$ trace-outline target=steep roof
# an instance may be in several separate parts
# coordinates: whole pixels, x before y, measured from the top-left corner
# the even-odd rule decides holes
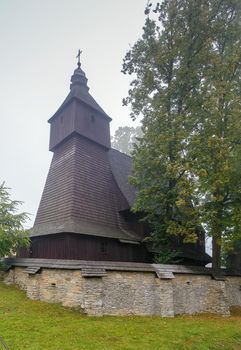
[[[68,232],[120,239],[130,241],[139,241],[141,240],[130,228],[124,218],[119,212],[119,207],[124,208],[128,208],[128,204],[125,196],[129,194],[124,186],[125,194],[116,182],[111,169],[107,151],[93,142],[79,135],[73,135],[55,150],[47,179],[32,231],[30,236],[37,236],[64,232]],[[113,151],[122,161],[118,163],[120,166],[125,163],[126,156],[117,151]]]
[[[131,157],[115,149],[110,149],[108,152],[108,156],[112,172],[115,180],[120,190],[126,199],[128,204],[128,207],[122,209],[128,209],[133,206],[135,199],[137,191],[129,182],[128,179],[129,176],[132,175],[132,168],[133,164],[132,159]]]

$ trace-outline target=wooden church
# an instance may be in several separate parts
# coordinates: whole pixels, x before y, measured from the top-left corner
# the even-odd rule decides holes
[[[27,250],[22,249],[19,253],[19,257],[26,258],[70,259],[102,261],[152,262],[152,256],[142,241],[148,233],[143,223],[139,223],[136,217],[130,210],[134,202],[136,194],[135,190],[128,182],[128,177],[131,173],[132,163],[131,157],[111,148],[109,126],[111,119],[89,93],[86,76],[78,61],[78,66],[71,78],[70,92],[58,110],[49,120],[51,128],[50,133],[50,150],[54,153],[37,213],[34,225],[31,231],[31,247]],[[211,260],[205,253],[204,237],[202,236],[195,245],[183,245],[181,255],[184,263],[204,265]]]

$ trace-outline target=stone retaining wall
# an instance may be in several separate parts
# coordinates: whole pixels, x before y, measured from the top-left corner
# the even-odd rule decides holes
[[[210,275],[174,273],[174,279],[160,279],[154,272],[130,271],[107,271],[105,275],[100,277],[83,277],[80,270],[43,268],[37,273],[33,275],[26,273],[26,267],[17,266],[5,274],[4,283],[9,284],[17,284],[21,289],[25,290],[29,298],[49,302],[58,302],[67,307],[76,308],[84,313],[97,316],[108,315],[156,315],[170,317],[180,314],[213,313],[224,315],[229,315],[229,306],[241,306],[241,277],[227,276],[224,281],[214,280]]]

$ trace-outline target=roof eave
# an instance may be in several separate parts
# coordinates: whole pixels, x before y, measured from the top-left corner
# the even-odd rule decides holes
[[[48,119],[48,123],[51,123],[59,114],[62,111],[74,100],[78,101],[79,103],[83,103],[84,105],[89,107],[93,109],[97,112],[103,117],[109,121],[112,121],[112,118],[111,118],[105,113],[90,105],[76,96],[73,96],[69,98],[68,101],[64,102],[63,103],[59,108],[54,114],[51,118]]]

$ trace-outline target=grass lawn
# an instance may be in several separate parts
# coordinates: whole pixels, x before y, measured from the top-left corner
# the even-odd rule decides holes
[[[227,318],[210,316],[192,316],[178,317],[171,319],[155,317],[108,317],[98,318],[82,316],[76,311],[69,310],[58,305],[30,300],[26,298],[25,293],[14,287],[9,287],[0,283],[0,334],[5,340],[11,350],[75,350],[79,349],[98,350],[118,350],[122,349],[129,350],[184,350],[188,349],[197,350],[218,350],[222,349],[229,350],[241,350],[241,314]]]

